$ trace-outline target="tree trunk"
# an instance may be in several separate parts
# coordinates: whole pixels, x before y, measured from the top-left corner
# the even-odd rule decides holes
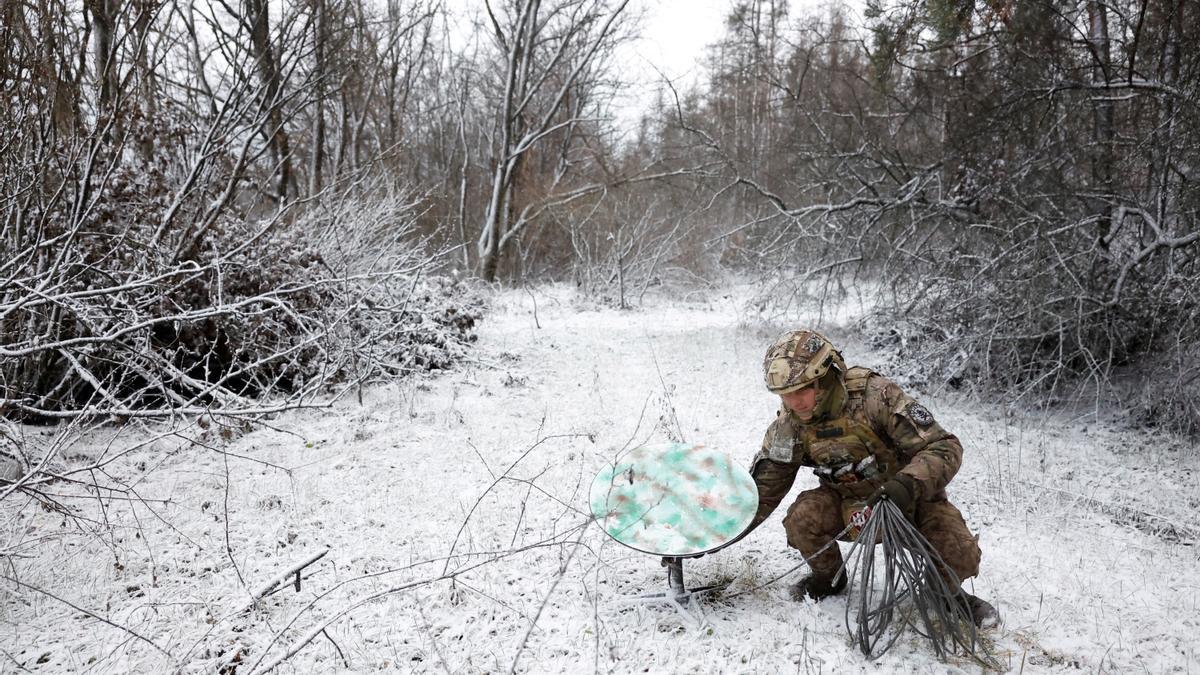
[[[112,114],[114,103],[118,90],[116,56],[114,46],[114,38],[118,5],[117,0],[85,0],[85,6],[93,18],[94,43],[93,59],[98,90],[98,112],[101,117]]]
[[[325,14],[325,0],[311,0],[314,23],[313,43],[314,57],[313,77],[314,81],[314,112],[309,183],[309,195],[316,195],[324,186],[322,172],[325,155],[325,134],[326,58],[327,24]]]
[[[525,0],[517,22],[509,37],[510,42],[506,62],[506,79],[501,121],[501,137],[493,173],[492,190],[481,233],[479,256],[482,278],[488,282],[494,281],[498,270],[503,240],[508,231],[509,191],[511,187],[515,157],[516,140],[524,130],[520,127],[522,116],[516,109],[518,98],[523,98],[528,77],[529,64],[537,22],[539,0]]]
[[[1113,209],[1113,167],[1114,109],[1111,94],[1106,88],[1112,81],[1112,66],[1107,7],[1104,0],[1088,0],[1089,40],[1093,62],[1092,73],[1094,117],[1093,132],[1093,149],[1091,167],[1093,189],[1099,194],[1095,206],[1097,218],[1097,241],[1102,249],[1107,249],[1109,235],[1112,228],[1111,216]]]
[[[245,0],[246,19],[251,28],[250,35],[250,44],[255,63],[263,83],[263,96],[262,107],[267,113],[264,134],[268,140],[272,162],[277,169],[278,182],[276,188],[276,196],[281,206],[288,201],[289,189],[293,181],[290,142],[283,118],[281,96],[283,88],[279,65],[271,43],[268,0]]]

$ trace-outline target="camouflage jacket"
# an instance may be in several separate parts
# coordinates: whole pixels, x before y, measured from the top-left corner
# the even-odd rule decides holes
[[[762,448],[756,457],[751,471],[759,491],[758,511],[750,530],[762,522],[780,503],[792,486],[800,466],[812,468],[822,484],[831,487],[845,499],[862,500],[870,496],[887,480],[900,472],[914,478],[920,500],[944,499],[944,489],[959,469],[963,456],[959,440],[940,426],[929,412],[890,380],[865,368],[850,368],[846,374],[844,399],[827,418],[804,424],[784,406],[766,432]]]

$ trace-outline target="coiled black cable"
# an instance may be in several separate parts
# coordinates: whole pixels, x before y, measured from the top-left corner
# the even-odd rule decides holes
[[[1003,670],[999,663],[979,637],[965,594],[954,574],[925,538],[907,519],[895,504],[886,498],[877,502],[851,547],[841,573],[848,574],[849,594],[846,609],[846,626],[852,640],[870,660],[888,652],[908,625],[930,642],[939,658],[944,659],[951,655],[966,656],[988,669]]]

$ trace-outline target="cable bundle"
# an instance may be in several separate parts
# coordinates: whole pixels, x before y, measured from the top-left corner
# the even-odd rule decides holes
[[[939,658],[943,659],[952,654],[967,656],[987,668],[1002,670],[980,639],[963,593],[956,579],[952,586],[938,571],[947,569],[939,554],[891,501],[884,499],[877,502],[849,552],[845,569],[849,570],[850,594],[846,610],[846,625],[853,641],[869,659],[877,658],[891,648],[908,624],[931,642]],[[876,587],[878,567],[882,567],[882,582]],[[876,566],[876,550],[882,558],[882,566]],[[851,609],[857,609],[857,616],[852,620]]]

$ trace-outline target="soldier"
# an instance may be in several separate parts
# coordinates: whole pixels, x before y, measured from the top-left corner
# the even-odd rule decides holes
[[[800,493],[783,520],[789,546],[801,551],[812,571],[792,588],[792,597],[819,600],[844,591],[846,574],[838,574],[843,560],[837,545],[816,553],[847,527],[851,515],[886,496],[906,515],[939,554],[953,576],[943,569],[943,578],[963,581],[977,574],[981,553],[976,537],[970,533],[959,510],[947,500],[945,489],[962,462],[961,442],[937,423],[932,414],[888,379],[861,366],[847,369],[840,354],[825,337],[811,330],[788,331],[768,349],[764,364],[767,389],[781,397],[782,405],[750,470],[759,490],[759,507],[750,528],[755,528],[772,513],[790,489],[800,467],[812,467],[820,486]],[[978,627],[989,628],[999,624],[998,612],[983,600],[967,593],[968,610]]]

